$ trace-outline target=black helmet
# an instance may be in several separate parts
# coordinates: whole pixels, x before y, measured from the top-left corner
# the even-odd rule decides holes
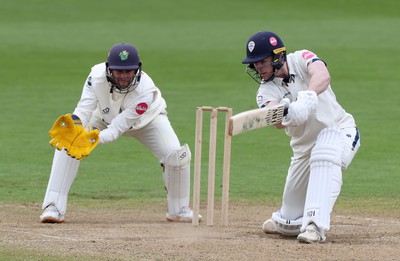
[[[246,69],[247,73],[258,83],[265,82],[272,80],[276,71],[280,69],[283,65],[283,63],[286,59],[286,49],[282,41],[279,36],[272,32],[268,31],[260,31],[251,36],[247,42],[246,48],[246,52],[247,56],[242,62],[244,64],[249,64]],[[276,69],[274,73],[268,80],[263,80],[254,67],[253,63],[259,62],[271,56],[273,56],[272,66]]]
[[[126,43],[120,43],[113,46],[110,50],[106,64],[106,76],[111,88],[111,92],[114,90],[120,93],[126,93],[131,91],[135,89],[139,83],[140,79],[141,71],[141,66],[142,64],[139,57],[138,52],[136,48],[130,44]],[[130,83],[127,87],[123,87],[119,85],[118,80],[113,77],[111,70],[137,70],[136,74],[135,74]]]

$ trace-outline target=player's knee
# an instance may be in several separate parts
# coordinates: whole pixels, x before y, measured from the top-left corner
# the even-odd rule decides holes
[[[191,153],[188,145],[184,143],[184,145],[179,148],[179,149],[174,151],[167,156],[165,157],[164,164],[167,165],[174,167],[184,167],[190,164],[191,157]]]

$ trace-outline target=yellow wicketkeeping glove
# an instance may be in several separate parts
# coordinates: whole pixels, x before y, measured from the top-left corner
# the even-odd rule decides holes
[[[70,114],[66,114],[59,117],[56,121],[52,127],[49,132],[49,137],[53,138],[48,142],[54,147],[61,151],[64,147],[68,151],[70,148],[72,143],[75,139],[82,131],[82,123],[78,116]]]
[[[76,138],[72,143],[70,149],[66,151],[68,155],[79,160],[80,160],[84,157],[88,156],[92,150],[96,147],[99,141],[99,136],[100,132],[97,128],[93,127],[88,127],[82,130],[82,131]]]

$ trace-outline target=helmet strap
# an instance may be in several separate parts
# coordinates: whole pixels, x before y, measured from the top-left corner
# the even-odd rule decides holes
[[[283,51],[276,54],[274,54],[273,60],[271,64],[275,69],[275,72],[281,69],[284,64],[284,63],[286,60],[286,53],[287,52]]]

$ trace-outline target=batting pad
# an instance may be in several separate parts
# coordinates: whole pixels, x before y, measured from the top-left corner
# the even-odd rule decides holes
[[[190,165],[191,155],[190,150],[187,144],[184,144],[180,149],[173,152],[166,157],[164,161],[165,168],[164,175],[164,181],[168,194],[168,213],[171,215],[178,215],[179,211],[182,207],[189,207],[190,181]]]
[[[71,157],[67,154],[65,150],[55,150],[52,167],[48,184],[45,196],[42,207],[44,209],[50,204],[54,204],[62,215],[64,215],[66,211],[68,194],[74,180],[77,174],[80,162],[80,161]]]
[[[306,197],[305,207],[303,215],[303,223],[301,229],[302,233],[310,223],[315,223],[320,229],[329,230],[330,226],[330,214],[332,210],[334,202],[339,194],[342,181],[341,178],[341,157],[343,149],[341,145],[342,141],[341,135],[339,131],[333,128],[325,128],[318,136],[316,144],[312,151],[310,159],[310,174]],[[331,198],[332,194],[334,198],[333,202]]]

